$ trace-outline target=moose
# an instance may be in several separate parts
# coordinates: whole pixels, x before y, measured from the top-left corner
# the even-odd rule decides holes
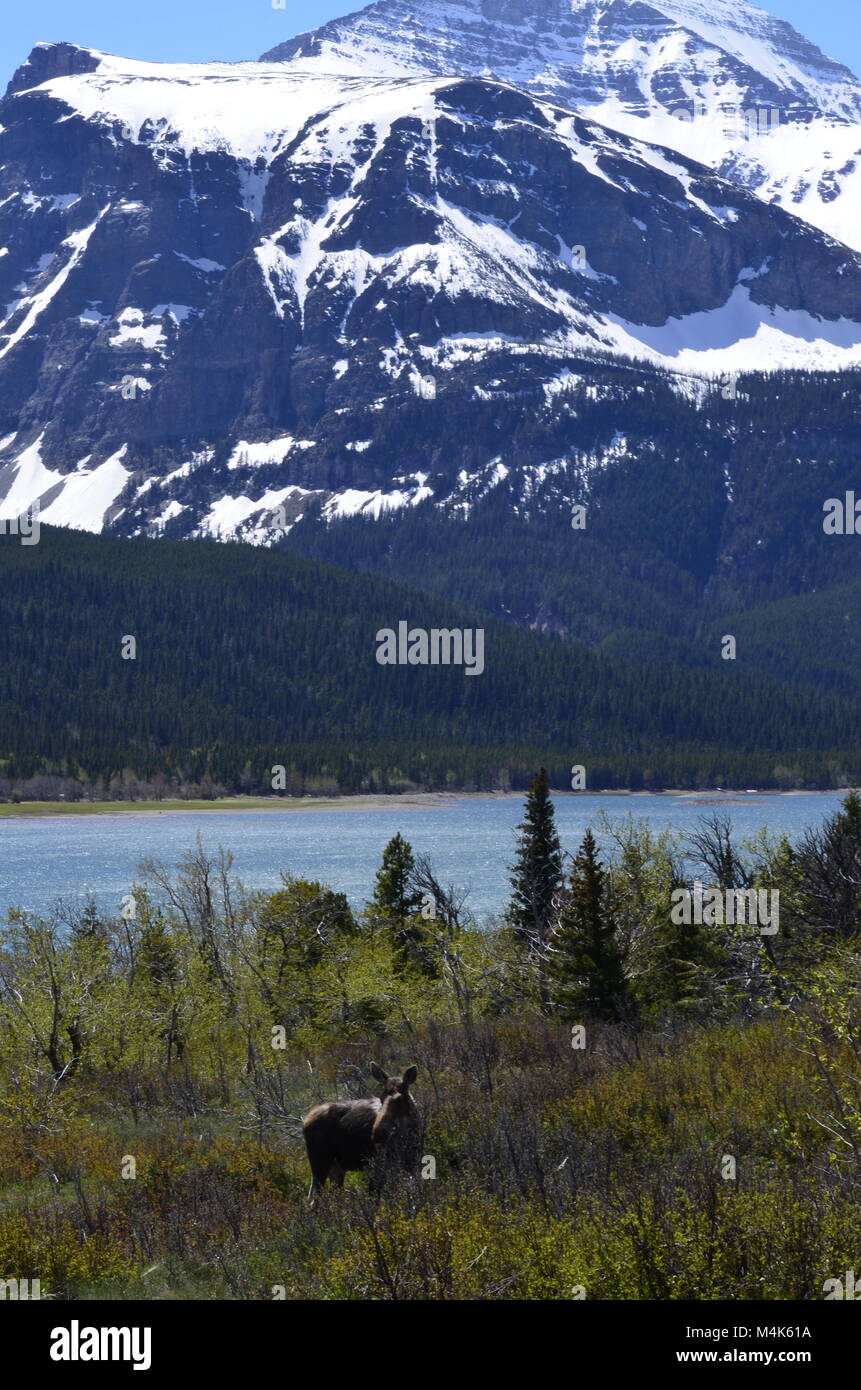
[[[383,1088],[378,1098],[328,1102],[317,1105],[303,1118],[303,1131],[312,1177],[309,1196],[312,1206],[316,1204],[328,1178],[342,1188],[346,1172],[371,1168],[371,1191],[379,1192],[384,1172],[397,1162],[409,1169],[417,1159],[420,1147],[421,1124],[418,1109],[410,1091],[419,1071],[415,1065],[409,1066],[401,1076],[390,1076],[373,1061],[368,1069]]]

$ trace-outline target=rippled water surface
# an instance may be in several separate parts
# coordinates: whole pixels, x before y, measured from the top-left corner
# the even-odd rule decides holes
[[[91,894],[99,905],[115,911],[134,878],[137,864],[147,855],[174,864],[199,834],[208,849],[223,845],[234,853],[236,873],[249,888],[277,888],[282,870],[327,882],[347,894],[356,907],[370,896],[383,845],[400,830],[417,850],[431,855],[441,879],[471,887],[470,906],[480,919],[498,911],[509,896],[506,867],[511,862],[516,827],[522,816],[522,798],[453,798],[440,805],[393,804],[381,809],[272,812],[145,812],[135,815],[0,819],[0,913],[12,905],[43,912],[59,898],[82,900]],[[584,830],[602,809],[614,816],[646,816],[655,827],[692,828],[716,807],[695,799],[660,795],[582,795],[556,798],[557,820],[564,848],[575,851]],[[741,839],[764,825],[793,839],[839,807],[841,794],[750,795],[724,805]]]

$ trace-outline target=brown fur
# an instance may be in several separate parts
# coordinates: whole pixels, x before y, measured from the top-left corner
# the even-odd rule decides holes
[[[303,1119],[303,1133],[312,1174],[311,1195],[312,1204],[317,1201],[328,1178],[337,1186],[342,1186],[346,1172],[365,1169],[373,1164],[375,1171],[373,1185],[378,1188],[383,1166],[394,1160],[408,1164],[414,1159],[420,1124],[417,1108],[409,1089],[416,1079],[417,1069],[414,1065],[406,1069],[402,1077],[389,1077],[375,1062],[369,1068],[383,1088],[379,1098],[340,1102],[328,1102],[315,1106]]]

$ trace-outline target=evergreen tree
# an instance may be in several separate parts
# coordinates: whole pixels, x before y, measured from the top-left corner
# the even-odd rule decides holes
[[[715,975],[724,957],[719,942],[710,938],[708,930],[696,922],[674,921],[669,905],[673,891],[686,886],[681,876],[675,875],[668,886],[668,901],[665,909],[656,915],[653,930],[653,947],[649,970],[640,990],[641,1000],[659,1015],[665,1011],[690,1010],[702,1004],[707,993],[713,987]]]
[[[376,885],[371,904],[371,914],[392,936],[398,964],[425,964],[422,958],[422,945],[424,937],[418,914],[423,899],[414,881],[415,861],[412,847],[398,832],[385,846],[380,867],[376,875]]]
[[[391,918],[404,918],[417,911],[421,903],[421,897],[413,881],[415,863],[412,847],[398,832],[386,845],[383,852],[381,865],[376,875],[376,884],[372,902],[373,909],[378,916]]]
[[[76,940],[97,939],[107,940],[107,925],[100,914],[94,899],[90,896],[80,909],[71,913],[69,922],[71,938]]]
[[[627,986],[608,889],[608,881],[597,855],[597,848],[591,830],[587,830],[573,865],[567,896],[561,908],[551,939],[548,972],[552,1002],[562,1017],[577,1021],[589,1016],[607,1020],[619,1020],[628,1013]]]
[[[181,969],[181,949],[174,936],[171,925],[158,906],[153,904],[147,891],[137,885],[134,890],[137,918],[140,924],[137,955],[138,973],[138,988],[142,989],[152,1021],[153,1032],[165,1046],[164,1063],[168,1069],[173,1059],[181,1060],[185,1049],[185,1038],[181,1018],[181,1005],[179,1000]]]
[[[841,809],[828,819],[822,827],[808,830],[801,841],[797,860],[800,871],[804,921],[808,927],[820,931],[835,932],[842,937],[854,937],[861,927],[861,799],[857,790],[851,790],[845,798]]]
[[[520,939],[538,950],[546,943],[554,911],[554,904],[563,884],[561,847],[555,821],[555,812],[550,795],[546,769],[542,767],[532,783],[527,797],[523,822],[519,825],[516,860],[510,868],[510,880],[513,890],[508,915]]]
[[[142,977],[155,994],[170,995],[179,978],[179,958],[170,927],[161,910],[152,904],[146,891],[138,888],[135,895],[140,928],[138,951],[138,962]]]

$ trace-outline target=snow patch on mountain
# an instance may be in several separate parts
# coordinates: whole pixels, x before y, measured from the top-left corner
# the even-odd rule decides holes
[[[433,495],[432,490],[421,483],[410,488],[393,490],[388,492],[379,489],[372,491],[365,491],[358,489],[347,489],[334,495],[323,509],[323,514],[327,520],[361,514],[378,519],[383,513],[418,504]]]
[[[256,529],[265,531],[264,520],[268,519],[268,529],[289,530],[289,525],[282,526],[280,520],[273,520],[271,513],[289,498],[308,494],[302,489],[291,485],[280,489],[269,489],[257,501],[242,495],[236,496],[224,495],[212,504],[195,532],[198,536],[224,539],[242,533],[242,527],[252,517],[256,517]]]
[[[312,118],[352,101],[365,102],[368,118],[382,130],[403,113],[399,96],[401,83],[364,70],[363,76],[321,72],[314,64],[214,63],[201,64],[147,63],[89,50],[99,65],[96,72],[54,78],[39,85],[37,90],[62,102],[69,110],[57,120],[62,123],[76,116],[111,129],[114,139],[176,149],[189,156],[196,151],[221,151],[241,161],[242,193],[249,211],[258,216],[272,159],[293,141]],[[345,141],[341,153],[349,153],[349,144]]]
[[[123,445],[115,454],[91,470],[79,465],[75,472],[67,477],[61,490],[54,501],[40,512],[40,519],[45,523],[98,533],[103,529],[106,514],[126,485],[130,476],[122,461],[127,451],[127,446]]]
[[[608,322],[617,329],[616,346],[640,358],[645,353],[685,372],[714,373],[762,370],[765,362],[772,368],[843,369],[861,364],[861,324],[845,319],[830,321],[818,319],[805,312],[765,306],[752,301],[748,284],[739,283],[728,301],[720,308],[669,320],[657,328],[633,324],[608,316]]]
[[[7,488],[0,504],[0,520],[21,517],[35,502],[40,501],[40,521],[95,532],[103,530],[106,513],[125,486],[130,475],[122,463],[128,446],[123,445],[116,453],[91,470],[87,467],[88,457],[80,460],[74,473],[65,474],[47,468],[42,461],[42,440],[42,434],[12,461],[0,466],[0,490]]]
[[[240,440],[233,449],[227,464],[230,470],[281,463],[293,449],[305,450],[314,447],[314,440],[298,440],[289,435],[281,438],[253,443],[245,440]]]
[[[135,343],[145,348],[154,350],[163,347],[165,340],[163,327],[160,323],[152,324],[144,324],[144,310],[130,306],[123,310],[117,318],[117,331],[109,340],[111,346],[121,346],[130,343]]]
[[[27,305],[26,313],[16,328],[8,334],[0,334],[0,358],[5,357],[29,332],[42,314],[48,307],[75,268],[82,259],[90,239],[98,223],[99,217],[88,226],[69,235],[61,244],[69,253],[63,266],[44,288],[15,302],[3,323],[4,328],[23,305]],[[51,255],[48,265],[55,259]]]

